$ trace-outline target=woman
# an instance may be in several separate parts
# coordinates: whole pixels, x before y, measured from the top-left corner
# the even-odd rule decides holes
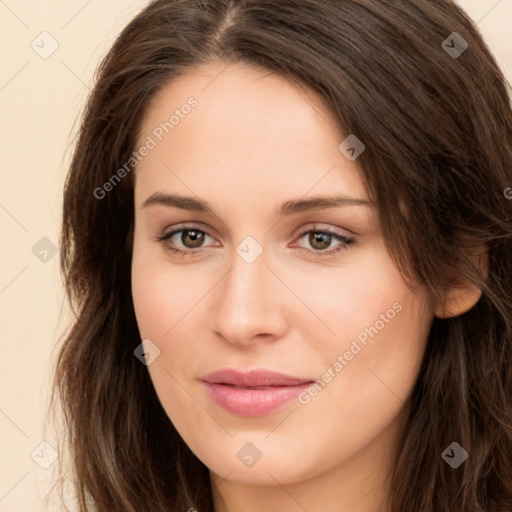
[[[512,111],[503,75],[473,23],[452,1],[430,0],[157,0],[148,5],[123,31],[101,65],[82,123],[65,190],[61,252],[63,275],[76,318],[60,349],[54,382],[64,409],[79,511],[243,511],[498,512],[512,510],[512,238],[510,188],[512,184]]]

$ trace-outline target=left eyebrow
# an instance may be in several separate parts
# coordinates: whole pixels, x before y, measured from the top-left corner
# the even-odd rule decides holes
[[[291,200],[284,202],[278,209],[278,213],[279,217],[283,217],[294,214],[314,210],[318,210],[336,207],[353,206],[361,206],[372,207],[372,203],[370,201],[362,199],[343,196],[330,196],[326,197],[315,197],[307,199]]]
[[[362,206],[371,207],[372,203],[368,200],[343,196],[329,196],[327,197],[316,197],[305,199],[288,200],[280,205],[277,210],[278,217],[283,217],[303,212],[345,206]],[[141,208],[145,208],[156,204],[160,205],[205,213],[214,213],[213,209],[206,201],[189,196],[183,196],[159,192],[155,192],[142,203]]]

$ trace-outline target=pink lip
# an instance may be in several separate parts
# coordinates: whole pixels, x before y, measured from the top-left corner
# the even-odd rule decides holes
[[[206,385],[210,396],[219,406],[232,413],[245,416],[260,416],[276,410],[292,400],[309,386],[315,380],[309,379],[304,379],[266,370],[255,370],[245,373],[232,369],[224,369],[209,374],[201,379]]]

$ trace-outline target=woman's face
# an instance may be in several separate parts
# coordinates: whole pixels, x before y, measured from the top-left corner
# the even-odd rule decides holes
[[[349,479],[354,469],[367,472],[368,482],[387,465],[406,412],[406,403],[417,378],[433,313],[432,303],[422,287],[409,288],[387,252],[376,211],[368,200],[356,161],[347,158],[350,141],[338,148],[349,134],[341,134],[320,98],[296,87],[283,78],[239,64],[212,64],[195,69],[172,82],[156,97],[143,122],[137,146],[141,159],[136,171],[132,290],[137,321],[149,362],[148,369],[163,409],[191,450],[219,477],[241,484],[291,485],[331,473]],[[244,374],[257,369],[284,374],[297,380],[253,374],[254,380],[244,379]],[[205,383],[210,373],[225,369],[234,370],[240,374],[223,373]],[[322,204],[318,199],[349,198],[345,202]],[[174,254],[171,249],[187,251],[185,255]],[[175,232],[163,242],[157,238]]]

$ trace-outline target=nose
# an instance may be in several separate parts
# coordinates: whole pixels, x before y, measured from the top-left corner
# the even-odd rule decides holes
[[[285,313],[285,302],[290,299],[282,282],[276,277],[275,272],[268,267],[265,251],[254,261],[249,263],[237,254],[234,255],[232,267],[216,288],[216,295],[212,298],[215,302],[212,318],[214,332],[233,345],[243,346],[251,344],[257,341],[271,341],[283,337],[287,328],[287,319]]]

